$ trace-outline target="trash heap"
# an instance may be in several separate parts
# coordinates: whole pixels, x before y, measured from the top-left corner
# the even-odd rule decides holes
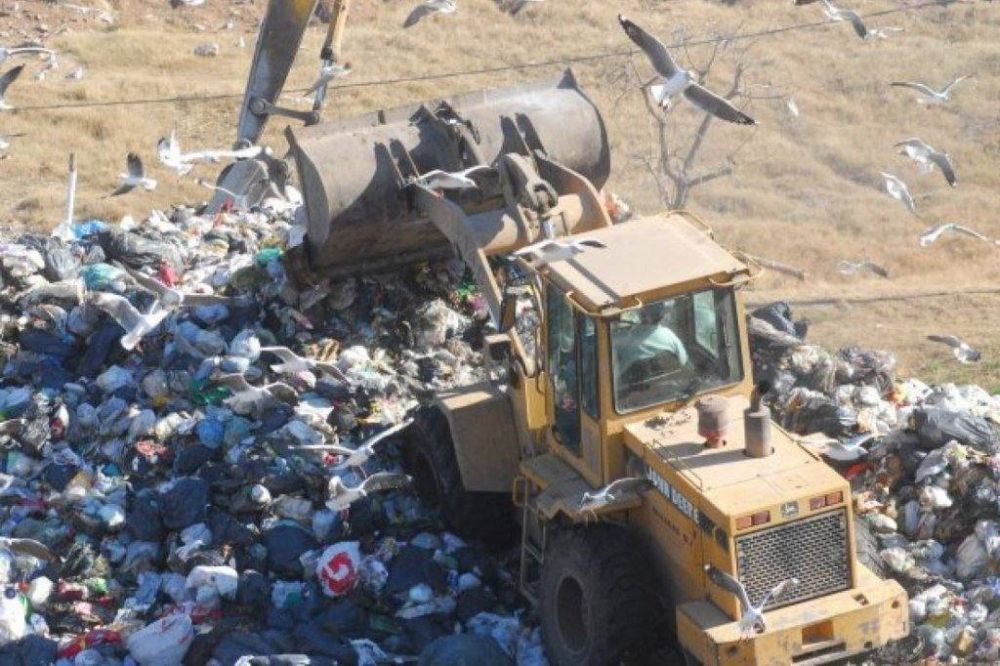
[[[927,385],[916,379],[901,380],[895,376],[895,360],[891,354],[848,348],[833,354],[805,342],[806,321],[793,321],[789,306],[780,302],[754,311],[750,320],[755,376],[771,383],[774,415],[788,431],[801,435],[823,433],[802,438],[805,445],[815,447],[853,483],[855,509],[879,544],[867,564],[900,582],[910,595],[911,636],[881,655],[885,660],[911,662],[926,658],[993,663],[1000,661],[1000,399],[977,386]]]
[[[122,664],[153,666],[181,663],[262,664],[316,664],[436,663],[544,664],[538,630],[523,624],[510,564],[443,530],[435,514],[421,505],[401,471],[401,452],[391,437],[364,456],[360,445],[396,426],[405,437],[408,415],[432,390],[475,381],[485,375],[479,348],[486,319],[484,306],[459,262],[422,264],[389,277],[347,279],[298,291],[291,289],[282,256],[303,239],[292,207],[273,200],[258,210],[203,217],[186,208],[116,225],[90,221],[4,243],[0,255],[0,354],[3,358],[0,388],[0,523],[0,664]],[[283,358],[275,346],[289,348],[295,355]]]

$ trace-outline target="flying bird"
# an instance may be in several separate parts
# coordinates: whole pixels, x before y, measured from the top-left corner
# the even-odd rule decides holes
[[[311,371],[315,370],[323,374],[331,376],[342,382],[348,381],[345,375],[335,364],[319,361],[312,358],[299,356],[285,346],[262,346],[261,352],[269,353],[279,358],[281,363],[271,365],[271,370],[280,374],[294,374],[306,370]]]
[[[161,138],[157,143],[158,156],[162,164],[174,170],[180,175],[185,175],[191,171],[194,163],[217,163],[225,159],[251,159],[267,152],[266,148],[254,145],[244,148],[232,150],[206,150],[183,153],[175,131],[171,131],[170,135]]]
[[[409,427],[413,422],[412,417],[373,436],[354,449],[337,445],[322,447],[327,451],[341,458],[333,468],[336,472],[350,468],[359,469],[374,455],[376,446]]]
[[[847,9],[841,9],[835,6],[828,0],[822,0],[824,7],[824,13],[829,20],[838,22],[843,21],[849,21],[857,35],[863,39],[868,39],[869,31],[862,18],[855,11]]]
[[[854,436],[844,441],[818,433],[796,440],[810,448],[815,448],[823,455],[839,462],[853,462],[867,455],[869,451],[863,446],[877,436],[875,433],[867,433]]]
[[[793,577],[779,582],[766,593],[760,603],[756,605],[752,604],[745,586],[733,576],[709,564],[705,566],[705,570],[710,580],[716,585],[726,591],[737,596],[741,604],[742,614],[739,625],[743,638],[750,638],[755,632],[760,633],[766,630],[766,625],[763,610],[771,600],[779,598],[799,585],[799,580]]]
[[[891,86],[909,88],[918,92],[921,96],[917,98],[917,102],[921,104],[943,104],[950,100],[950,95],[953,88],[959,83],[971,77],[971,74],[958,77],[946,86],[940,91],[935,90],[926,84],[920,82],[900,81],[895,81],[891,82]]]
[[[25,45],[14,47],[0,47],[0,65],[11,57],[22,55],[39,54],[45,54],[51,57],[55,52],[49,49],[36,45]]]
[[[126,331],[120,340],[121,346],[127,350],[132,350],[143,337],[155,329],[170,312],[164,310],[160,310],[146,314],[140,313],[132,303],[122,296],[116,294],[101,292],[90,294],[88,301],[96,306],[110,316]]]
[[[589,249],[606,249],[605,244],[595,239],[566,239],[560,240],[548,239],[525,247],[515,252],[516,256],[526,261],[534,267],[539,268],[552,263],[569,259]]]
[[[136,153],[130,152],[127,156],[127,173],[119,175],[120,181],[119,186],[108,197],[119,196],[129,192],[137,187],[141,187],[147,191],[152,191],[156,188],[157,184],[156,180],[146,176],[143,164],[141,159]]]
[[[967,343],[956,336],[950,335],[928,335],[927,339],[931,341],[941,343],[951,347],[955,357],[961,364],[969,364],[977,362],[981,360],[981,352],[973,348]]]
[[[346,62],[342,64],[332,62],[322,66],[320,74],[318,78],[306,91],[306,95],[313,93],[322,87],[326,86],[332,81],[350,74],[352,67],[350,63]]]
[[[18,79],[24,69],[24,65],[22,64],[9,70],[0,76],[0,110],[10,110],[15,108],[6,101],[5,96],[7,91],[11,84]]]
[[[624,495],[628,493],[638,494],[652,487],[652,482],[647,479],[639,477],[625,477],[616,480],[594,492],[583,492],[578,509],[579,513],[596,515],[596,512],[616,502]]]
[[[936,225],[924,231],[920,237],[920,247],[926,247],[937,241],[942,234],[951,231],[969,236],[984,241],[1000,245],[1000,242],[992,239],[970,228],[964,226],[957,223],[951,222]]]
[[[487,171],[493,171],[492,167],[485,165],[477,165],[461,171],[451,172],[435,169],[427,172],[417,177],[416,181],[428,188],[437,190],[454,189],[470,189],[479,187],[475,180],[471,178],[471,174]]]
[[[883,177],[886,192],[891,196],[904,204],[910,212],[916,215],[915,203],[906,184],[895,175],[884,172],[880,172]]]
[[[243,374],[229,374],[220,376],[213,381],[228,388],[234,394],[223,402],[238,412],[243,413],[256,409],[258,410],[275,400],[292,404],[297,403],[297,395],[294,389],[282,382],[275,382],[259,387],[250,385]]]
[[[739,124],[755,125],[756,121],[724,99],[699,84],[692,72],[679,68],[669,54],[664,44],[624,16],[619,15],[618,20],[627,35],[646,55],[659,76],[657,82],[649,86],[649,92],[663,109],[669,108],[674,97],[681,94],[697,107],[723,120]]]
[[[456,0],[427,0],[412,10],[404,22],[403,28],[408,28],[413,26],[429,15],[437,13],[446,14],[451,14],[457,11],[457,6]]]
[[[936,150],[930,145],[918,138],[911,138],[895,144],[896,148],[901,148],[900,153],[906,155],[917,163],[922,173],[930,173],[936,165],[941,171],[949,185],[953,187],[957,184],[957,178],[948,154]]]
[[[143,289],[153,294],[156,298],[150,312],[157,312],[161,310],[173,311],[183,307],[197,307],[223,305],[228,305],[233,302],[233,298],[211,294],[187,293],[171,287],[124,264],[120,264],[130,277]]]
[[[869,271],[878,276],[885,278],[889,277],[888,271],[884,267],[869,260],[856,261],[842,260],[837,264],[837,270],[841,273],[848,276],[856,274],[863,271]]]
[[[404,474],[388,472],[378,472],[367,477],[357,487],[346,486],[340,476],[333,476],[328,483],[329,500],[325,503],[329,509],[336,512],[346,511],[355,502],[374,492],[386,491],[407,486],[412,480],[410,476]]]
[[[8,150],[10,146],[10,139],[14,138],[23,137],[25,133],[13,133],[9,134],[0,134],[0,154]]]

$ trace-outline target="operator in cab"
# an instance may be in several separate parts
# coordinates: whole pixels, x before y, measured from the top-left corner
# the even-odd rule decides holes
[[[627,380],[637,377],[645,377],[682,368],[688,365],[689,359],[687,350],[682,340],[668,323],[670,319],[665,303],[651,303],[638,310],[638,323],[628,328],[623,334],[615,338],[616,369],[621,373],[620,378]]]

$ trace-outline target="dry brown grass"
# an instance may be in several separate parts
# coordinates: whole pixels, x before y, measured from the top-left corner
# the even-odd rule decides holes
[[[859,41],[846,24],[793,32],[753,42],[746,56],[748,82],[774,86],[752,89],[756,94],[791,93],[802,112],[800,119],[791,118],[780,100],[755,100],[750,107],[759,128],[714,125],[701,163],[713,166],[734,143],[750,139],[739,155],[737,173],[694,191],[689,206],[712,224],[723,243],[809,270],[806,284],[769,274],[755,285],[754,299],[812,294],[852,294],[997,284],[999,249],[966,239],[945,238],[923,251],[917,244],[918,232],[936,222],[955,220],[1000,238],[1000,44],[1000,9],[991,2],[899,14],[873,21],[877,25],[900,25],[906,32],[876,44]],[[706,0],[583,2],[552,0],[532,6],[513,19],[500,14],[490,0],[463,0],[456,16],[438,17],[405,32],[399,26],[413,3],[409,0],[355,0],[344,51],[354,65],[353,82],[503,64],[514,64],[628,47],[614,17],[620,10],[669,40],[677,27],[694,37],[760,29],[821,19],[818,7],[796,8],[785,2],[748,2],[732,8]],[[28,131],[0,164],[0,222],[50,227],[62,216],[66,154],[76,151],[81,169],[78,217],[138,215],[176,201],[205,199],[207,191],[157,167],[154,142],[173,126],[186,147],[225,147],[233,138],[238,99],[220,102],[27,112],[0,116],[0,132]],[[11,89],[10,101],[22,105],[159,96],[239,92],[245,82],[257,19],[265,3],[171,11],[166,2],[121,2],[119,26],[110,30],[93,21],[71,24],[72,30],[52,41],[67,57],[57,75],[39,83],[26,76]],[[970,372],[952,363],[946,351],[922,340],[930,330],[954,331],[1000,355],[996,298],[972,297],[834,309],[808,308],[818,340],[832,344],[854,342],[897,349],[904,369],[936,378],[974,378],[991,387],[1000,381],[997,363],[982,363]],[[654,131],[637,90],[625,93],[613,81],[626,62],[623,58],[578,65],[574,69],[605,115],[612,144],[613,174],[610,186],[647,213],[660,207],[656,191],[639,159],[651,146]],[[326,114],[333,118],[438,95],[556,76],[558,66],[419,83],[349,89],[333,93]],[[891,145],[915,134],[952,155],[961,181],[957,189],[947,188],[939,173],[922,177]],[[976,76],[957,91],[951,105],[924,110],[908,92],[888,87],[891,79],[918,79],[937,85],[971,71]],[[140,152],[160,183],[158,191],[105,200],[130,149]],[[922,219],[916,219],[881,190],[880,170],[892,171],[910,182]],[[289,87],[305,86],[315,76],[322,27],[311,27]],[[889,267],[892,279],[841,277],[834,268],[839,259],[868,257]],[[709,85],[726,86],[737,49],[734,45],[716,67]],[[672,115],[680,137],[699,121],[698,113],[685,106]],[[223,48],[218,59],[197,58],[190,51],[203,41],[217,41]],[[86,64],[88,77],[78,84],[62,80],[72,58]],[[863,13],[902,6],[889,0],[858,2],[851,5]],[[236,32],[214,32],[230,10],[240,18]],[[276,122],[266,139],[280,150],[285,145]],[[689,54],[696,63],[708,56],[708,47],[694,47]],[[245,50],[233,46],[240,33],[248,38]],[[65,11],[34,3],[40,13]],[[201,176],[211,178],[216,170],[200,166]],[[0,19],[0,29],[24,18]],[[635,60],[644,76],[649,68]]]

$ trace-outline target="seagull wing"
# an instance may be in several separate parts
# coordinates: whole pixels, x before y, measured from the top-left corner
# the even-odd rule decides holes
[[[630,20],[620,14],[618,20],[625,33],[645,54],[658,74],[668,79],[677,74],[678,68],[663,43]]]
[[[366,478],[361,484],[360,489],[367,493],[395,489],[404,487],[410,484],[412,480],[411,477],[405,474],[389,472],[378,472]]]
[[[930,147],[924,141],[916,137],[914,137],[894,144],[894,147],[908,147],[920,152],[929,151]]]
[[[706,571],[709,579],[717,586],[737,596],[740,602],[744,612],[745,612],[753,607],[748,596],[746,589],[736,578],[712,565],[706,565]]]
[[[274,398],[292,404],[296,404],[298,400],[298,395],[292,387],[283,382],[275,382],[262,387]]]
[[[947,94],[951,89],[959,83],[971,77],[973,75],[967,75],[961,76],[954,80],[945,87],[943,93]]]
[[[161,282],[151,277],[147,276],[125,264],[118,264],[140,287],[149,292],[154,294],[158,299],[169,298],[169,294],[174,291]]]
[[[937,93],[925,84],[917,82],[897,81],[893,81],[890,85],[894,87],[906,87],[917,91],[927,96],[933,96]]]
[[[140,312],[124,297],[116,294],[101,292],[97,292],[90,295],[89,301],[113,318],[123,329],[130,330],[137,327],[143,318]]]
[[[783,596],[788,591],[798,586],[800,581],[796,578],[789,578],[779,583],[766,593],[765,597],[760,603],[758,608],[762,609],[773,599],[777,599]]]
[[[215,379],[215,383],[220,384],[228,388],[234,392],[239,393],[252,390],[256,388],[248,383],[244,375],[236,373],[223,375]]]
[[[959,224],[952,224],[951,229],[958,233],[960,233],[985,241],[992,241],[992,239],[977,231]]]
[[[200,307],[222,305],[228,305],[234,301],[231,297],[222,296],[214,294],[190,293],[183,293],[183,305],[190,307]]]
[[[144,168],[140,157],[135,152],[129,152],[126,159],[127,173],[131,176],[137,178],[144,178]]]
[[[349,383],[347,376],[334,364],[323,362],[315,362],[315,369],[319,371],[320,373],[328,375],[343,383]]]
[[[412,10],[406,19],[403,24],[403,28],[408,28],[417,24],[422,19],[428,15],[438,11],[433,7],[422,3]]]
[[[360,445],[359,448],[367,448],[373,451],[375,445],[395,435],[409,427],[413,423],[413,419],[411,418],[393,426],[373,436]]]
[[[288,363],[300,360],[300,357],[293,352],[288,348],[284,346],[261,346],[261,352],[267,352],[277,357],[284,363]]]
[[[652,482],[647,479],[639,477],[624,477],[614,481],[604,489],[604,493],[612,500],[616,499],[616,494],[630,492],[639,493],[652,487]]]
[[[0,78],[0,99],[2,99],[10,85],[19,77],[24,69],[24,64],[21,64],[5,72]]]
[[[879,276],[884,278],[888,278],[889,274],[887,270],[882,266],[871,261],[865,261],[863,265],[875,274]]]
[[[698,84],[692,83],[683,93],[690,101],[703,110],[729,122],[747,125],[756,125],[755,120],[735,107],[731,103]]]
[[[849,19],[855,32],[860,38],[865,39],[868,35],[868,29],[860,16],[854,10],[842,10],[841,13]]]
[[[26,538],[0,538],[0,545],[4,546],[14,553],[20,555],[25,555],[55,563],[61,559],[48,547],[42,543],[34,539]]]
[[[135,186],[130,184],[123,183],[116,188],[108,197],[120,196],[133,190]]]
[[[939,167],[950,186],[954,187],[957,183],[957,179],[951,162],[949,156],[945,153],[933,151],[929,151],[928,158]]]
[[[961,339],[956,336],[950,335],[928,335],[927,339],[934,342],[938,342],[949,346],[956,349],[962,346],[963,343]]]

